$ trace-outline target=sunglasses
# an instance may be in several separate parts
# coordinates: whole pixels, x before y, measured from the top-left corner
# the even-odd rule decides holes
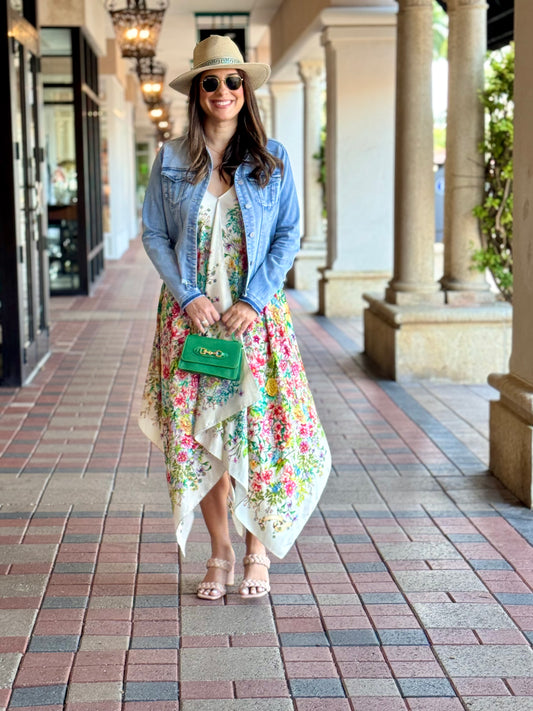
[[[224,82],[227,88],[231,91],[235,91],[241,88],[243,81],[242,77],[237,74],[229,75],[222,79],[217,76],[213,75],[206,76],[201,82],[203,88],[206,93],[213,93],[218,89],[222,81]]]

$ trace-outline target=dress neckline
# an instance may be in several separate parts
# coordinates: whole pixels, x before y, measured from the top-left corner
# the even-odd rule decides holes
[[[214,195],[210,190],[206,190],[209,195],[217,200],[223,197],[229,193],[232,190],[233,186],[230,187],[230,188],[220,195],[218,196]]]

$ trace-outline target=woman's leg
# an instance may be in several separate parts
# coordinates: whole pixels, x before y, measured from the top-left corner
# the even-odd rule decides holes
[[[234,562],[235,557],[232,546],[229,533],[227,500],[230,485],[229,477],[226,472],[217,483],[206,495],[201,501],[200,506],[211,540],[212,557]],[[225,585],[226,577],[226,572],[219,568],[209,568],[204,579],[207,582],[219,582]]]
[[[253,563],[245,566],[244,577],[246,579],[269,582],[268,570],[264,565]],[[249,531],[246,531],[246,555],[251,555],[253,554],[265,556],[266,552],[265,546],[261,543],[259,539]],[[244,590],[241,585],[241,594],[247,594],[254,595],[261,592],[265,588],[257,588],[252,586]]]

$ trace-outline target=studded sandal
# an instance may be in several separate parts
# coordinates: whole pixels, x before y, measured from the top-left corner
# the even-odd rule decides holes
[[[218,600],[226,594],[226,585],[234,585],[234,563],[223,559],[215,558],[210,558],[206,564],[206,568],[219,568],[226,571],[226,580],[224,584],[214,581],[203,581],[198,584],[197,589],[197,597],[202,599],[211,600]]]
[[[270,590],[270,584],[268,580],[260,580],[249,578],[244,578],[239,588],[239,593],[242,598],[260,598],[268,594]],[[268,570],[270,567],[270,560],[266,555],[254,554],[248,554],[243,559],[243,564],[245,567],[253,564],[263,565]],[[250,590],[255,587],[255,592],[251,594]]]

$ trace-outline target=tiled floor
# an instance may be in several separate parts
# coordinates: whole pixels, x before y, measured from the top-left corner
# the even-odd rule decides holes
[[[21,390],[0,390],[0,708],[57,711],[185,711],[455,711],[526,711],[533,708],[533,517],[487,474],[487,417],[490,388],[416,382],[406,386],[373,378],[361,355],[361,320],[333,320],[312,316],[308,294],[289,294],[299,340],[315,397],[332,446],[334,469],[319,508],[285,560],[273,560],[271,597],[247,603],[234,594],[217,603],[202,602],[192,594],[208,556],[208,538],[201,519],[196,519],[186,559],[179,562],[167,497],[163,461],[137,429],[136,418],[152,336],[159,281],[137,243],[119,263],[110,263],[93,297],[53,299],[52,355],[32,383]],[[236,539],[238,557],[243,544]]]

